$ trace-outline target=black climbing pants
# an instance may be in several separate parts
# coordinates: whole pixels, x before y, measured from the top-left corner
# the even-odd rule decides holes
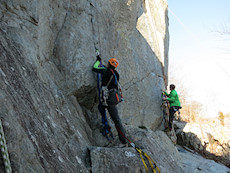
[[[123,144],[127,142],[126,141],[123,135],[125,135],[125,131],[122,125],[121,121],[119,117],[118,112],[116,105],[111,105],[109,104],[107,108],[112,120],[113,120],[114,123],[118,133],[119,137],[119,139]]]
[[[179,109],[178,108],[177,106],[172,106],[171,108],[170,106],[169,113],[169,121],[168,126],[169,124],[169,128],[171,131],[173,122],[175,112]]]

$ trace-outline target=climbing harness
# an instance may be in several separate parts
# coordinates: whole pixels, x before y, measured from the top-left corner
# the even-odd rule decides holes
[[[113,70],[111,69],[112,72],[114,77],[115,77],[115,83],[118,87],[118,91],[116,91],[116,98],[118,103],[123,101],[123,96],[121,86],[118,80],[117,81],[117,77]]]
[[[99,111],[101,114],[101,119],[102,127],[101,132],[103,135],[104,136],[110,141],[114,139],[113,136],[112,131],[111,133],[111,128],[108,122],[106,114],[106,110],[104,106],[102,104],[101,95],[102,91],[100,90],[102,90],[101,83],[102,75],[98,73],[97,76],[97,83],[98,91],[99,103],[98,107]],[[99,51],[100,50],[96,49],[96,55],[100,55]],[[100,61],[100,65],[98,66],[102,67],[103,66],[101,62]]]
[[[1,151],[3,158],[4,165],[5,167],[6,173],[12,173],[12,171],[9,157],[7,147],[5,138],[2,124],[1,119],[0,120],[0,145]]]
[[[160,173],[160,170],[156,164],[150,156],[145,152],[138,147],[129,139],[123,134],[121,130],[117,128],[119,133],[127,140],[130,144],[139,154],[145,168],[147,173],[149,173],[149,171],[146,163],[145,162],[143,155],[145,156],[145,157],[148,161],[150,165],[153,172],[153,173],[157,173],[156,171],[157,169],[158,173]]]
[[[106,99],[106,102],[109,104],[113,104],[115,105],[123,101],[123,97],[121,89],[122,88],[118,85],[119,83],[117,79],[117,76],[116,75],[112,69],[110,69],[113,75],[111,75],[111,77],[109,81],[105,87],[101,87],[104,88],[106,88],[108,91],[108,95]],[[117,84],[118,90],[117,88],[113,88],[108,90],[108,86],[112,79],[113,77],[115,81],[116,82],[114,82],[116,86]],[[103,97],[103,98],[107,96],[102,95]]]

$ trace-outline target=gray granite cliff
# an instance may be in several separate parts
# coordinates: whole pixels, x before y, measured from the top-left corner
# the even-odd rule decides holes
[[[66,173],[91,172],[95,173],[104,172],[141,172],[145,171],[138,153],[132,148],[103,147],[109,143],[100,133],[100,115],[97,108],[97,87],[95,75],[92,71],[92,66],[95,61],[95,48],[99,48],[104,64],[112,57],[118,58],[120,64],[117,70],[120,74],[120,82],[123,90],[124,102],[118,106],[121,119],[127,131],[127,136],[141,146],[152,158],[163,172],[183,172],[178,161],[178,152],[167,136],[162,132],[158,130],[162,122],[161,95],[160,89],[164,88],[167,83],[168,59],[168,48],[169,40],[167,2],[163,0],[112,0],[108,1],[102,0],[43,0],[39,1],[15,0],[1,0],[0,9],[0,116],[2,120],[13,172],[26,173],[61,172]],[[116,141],[118,137],[112,122],[111,123]],[[147,129],[139,129],[143,126]]]

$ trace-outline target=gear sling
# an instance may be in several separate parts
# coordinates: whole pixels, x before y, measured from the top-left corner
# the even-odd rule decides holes
[[[113,70],[114,69],[110,69],[113,75],[110,78],[109,82],[107,84],[105,89],[105,87],[101,87],[103,88],[102,90],[102,94],[103,99],[105,98],[107,99],[103,101],[105,101],[109,104],[111,104],[115,105],[122,101],[123,101],[123,97],[121,88],[118,82],[117,77]],[[111,81],[113,78],[114,77],[115,79],[115,83],[118,87],[118,89],[115,88],[108,90],[108,86]],[[104,93],[105,95],[104,97],[103,95]],[[106,90],[108,91],[105,91]]]

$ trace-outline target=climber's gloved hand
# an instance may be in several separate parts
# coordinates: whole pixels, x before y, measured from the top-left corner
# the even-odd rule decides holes
[[[100,55],[97,55],[97,60],[101,61],[101,59]]]

